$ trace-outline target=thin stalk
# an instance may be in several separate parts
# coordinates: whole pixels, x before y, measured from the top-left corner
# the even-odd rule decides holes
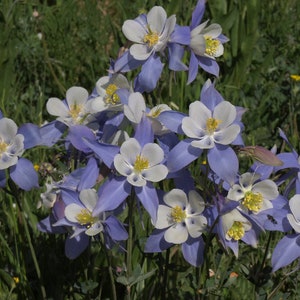
[[[168,248],[166,252],[165,265],[163,276],[163,282],[161,292],[161,298],[162,300],[166,299],[166,289],[168,281],[169,262],[170,256],[170,248]]]
[[[112,298],[113,300],[117,300],[117,296],[116,289],[115,280],[114,278],[112,264],[111,253],[105,246],[103,235],[101,235],[101,246],[105,254],[108,265],[108,270],[111,286]]]

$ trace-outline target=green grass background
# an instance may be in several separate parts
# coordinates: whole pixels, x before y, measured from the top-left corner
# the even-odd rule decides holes
[[[45,108],[48,98],[55,97],[63,99],[68,88],[75,85],[84,87],[91,92],[97,80],[106,75],[110,59],[116,58],[119,50],[126,42],[121,30],[124,20],[135,18],[139,12],[148,10],[155,5],[162,5],[169,15],[176,14],[179,25],[188,25],[196,1],[176,0],[161,1],[93,0],[88,1],[74,0],[22,1],[0,0],[0,107],[5,117],[11,118],[19,125],[28,122],[39,124],[51,119]],[[298,127],[300,106],[299,95],[300,82],[291,81],[290,74],[300,74],[300,0],[209,0],[204,18],[222,25],[224,34],[231,40],[225,46],[225,54],[218,60],[222,74],[216,81],[216,87],[226,100],[249,109],[243,119],[245,126],[244,140],[247,145],[260,145],[271,148],[275,143],[281,150],[284,146],[278,136],[278,127],[282,128],[290,138],[296,149],[300,148]],[[110,293],[106,278],[107,268],[102,252],[96,247],[73,262],[64,257],[64,237],[41,234],[36,229],[36,223],[49,213],[36,207],[42,190],[19,195],[18,201],[0,189],[0,299],[41,299],[45,293],[48,299],[109,299]],[[208,258],[215,276],[205,278],[199,295],[206,295],[204,299],[295,299],[300,295],[298,274],[286,275],[288,271],[280,271],[274,275],[269,274],[270,256],[265,267],[255,268],[264,255],[264,244],[254,251],[248,248],[242,249],[238,260],[219,251],[216,244],[216,251],[211,250]],[[157,269],[152,261],[164,261],[165,255],[141,256],[136,244],[137,280],[134,286],[136,299],[176,299],[190,299],[199,287],[195,281],[198,272],[186,265],[181,259],[176,248],[166,254],[171,255],[176,263],[170,270],[166,281],[164,270]],[[149,103],[175,103],[181,111],[187,112],[189,103],[199,98],[201,87],[210,76],[202,71],[191,85],[185,85],[187,75],[183,73],[174,74],[165,69],[157,89],[145,97]],[[34,163],[56,162],[48,149],[36,149],[27,154]],[[154,271],[159,275],[141,279],[138,274]],[[122,268],[122,261],[115,252],[113,258]],[[123,296],[124,286],[119,281],[118,292]],[[274,247],[277,235],[271,235],[270,240]],[[232,272],[236,272],[238,277],[229,278]],[[156,290],[163,287],[164,295]],[[133,78],[134,74],[128,74],[129,78]],[[141,230],[140,236],[146,236]]]

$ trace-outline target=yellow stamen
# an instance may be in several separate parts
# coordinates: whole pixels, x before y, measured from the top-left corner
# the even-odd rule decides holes
[[[79,224],[82,225],[86,226],[87,225],[88,227],[93,224],[94,224],[97,219],[96,217],[93,217],[91,212],[87,209],[82,209],[80,213],[76,216],[76,218]]]
[[[176,205],[173,209],[172,207],[171,216],[172,220],[177,223],[183,222],[186,217],[186,213],[180,206]]]
[[[1,157],[3,153],[7,151],[8,144],[4,143],[6,142],[0,141],[0,157]]]
[[[212,38],[208,36],[209,37],[205,37],[206,50],[205,51],[208,55],[212,56],[216,56],[218,48],[220,44],[220,41],[216,39],[212,39]]]
[[[243,205],[250,210],[254,212],[258,212],[262,207],[263,202],[263,198],[261,194],[259,193],[254,193],[251,191],[247,191],[249,192],[246,192],[245,196],[242,202]]]
[[[150,113],[152,114],[149,114],[151,117],[156,118],[159,116],[162,111],[162,108],[160,107],[156,107],[158,108],[154,108],[156,109]]]
[[[208,118],[206,124],[206,129],[209,134],[213,134],[215,132],[219,125],[219,124],[223,121],[212,118]]]
[[[237,241],[238,240],[239,240],[244,236],[245,232],[245,230],[243,226],[243,223],[238,221],[234,221],[234,222],[231,228],[228,230],[227,235],[231,238]]]
[[[159,35],[155,32],[153,32],[150,28],[149,26],[148,29],[149,33],[148,33],[144,36],[143,41],[148,44],[149,47],[152,47],[157,44],[159,39]]]
[[[40,167],[38,164],[35,164],[34,167],[35,171],[39,171]]]
[[[148,159],[145,158],[140,155],[139,154],[136,158],[134,165],[134,171],[138,173],[139,173],[144,170],[148,168],[149,167],[149,163]]]
[[[75,103],[76,104],[71,105],[70,108],[70,112],[69,114],[71,115],[72,119],[76,120],[79,116],[79,115],[82,111],[82,105],[79,105]]]
[[[107,88],[106,87],[106,92],[107,96],[105,100],[106,102],[106,103],[114,105],[118,104],[120,102],[120,98],[116,92],[118,89],[118,87],[114,84],[109,84]]]

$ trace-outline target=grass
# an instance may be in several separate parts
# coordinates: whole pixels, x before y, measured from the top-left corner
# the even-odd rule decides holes
[[[29,122],[41,124],[50,119],[44,107],[49,97],[64,98],[66,89],[76,85],[84,87],[91,92],[97,80],[107,74],[110,59],[117,57],[119,50],[126,42],[121,30],[124,21],[136,17],[140,11],[147,10],[156,4],[164,7],[168,14],[176,14],[178,23],[188,25],[196,0],[188,4],[184,0],[152,1],[137,0],[129,2],[124,0],[98,1],[67,0],[61,1],[23,1],[1,0],[0,8],[0,108],[4,116],[11,118],[19,125]],[[244,137],[246,145],[260,145],[270,148],[276,143],[279,148],[284,146],[278,137],[278,127],[282,128],[290,138],[296,149],[300,150],[299,127],[299,82],[291,81],[290,74],[300,74],[300,47],[297,39],[300,35],[300,2],[296,0],[279,1],[275,0],[220,0],[208,2],[205,18],[222,25],[224,34],[230,38],[230,42],[226,44],[224,56],[218,60],[221,67],[221,76],[216,81],[216,86],[225,99],[248,110],[243,119],[246,126]],[[109,266],[104,258],[107,254],[100,245],[87,250],[84,255],[73,261],[68,260],[64,254],[64,237],[40,233],[36,228],[36,223],[48,214],[47,210],[36,208],[42,188],[26,193],[21,193],[14,197],[0,189],[0,295],[5,299],[109,299],[110,291],[107,273]],[[189,267],[182,259],[176,246],[165,254],[145,255],[140,250],[145,242],[147,232],[136,227],[135,234],[140,238],[133,248],[133,261],[137,267],[133,270],[132,287],[137,299],[151,299],[151,295],[162,295],[165,291],[170,299],[189,299],[199,287],[198,282],[203,283],[198,294],[209,299],[296,299],[300,294],[298,273],[287,275],[290,269],[279,271],[274,275],[269,273],[270,259],[268,252],[265,265],[264,254],[267,238],[262,238],[260,246],[254,250],[242,246],[238,260],[221,251],[214,240],[204,267],[207,272],[211,269],[215,274],[201,279],[201,271]],[[169,71],[164,71],[158,89],[145,97],[149,103],[173,103],[187,113],[189,103],[199,98],[201,87],[208,76],[199,74],[195,82],[185,86],[186,74],[169,75]],[[123,256],[113,250],[110,260],[114,266],[119,266],[117,292],[121,295],[125,294]],[[54,168],[60,166],[48,149],[36,149],[27,155],[35,163],[50,162]],[[276,243],[276,234],[270,234],[270,250]],[[14,190],[13,182],[9,182],[10,190]],[[167,266],[169,274],[163,267]]]

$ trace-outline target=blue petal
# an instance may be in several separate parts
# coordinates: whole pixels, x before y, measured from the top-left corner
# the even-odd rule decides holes
[[[215,106],[216,106],[224,100],[220,93],[215,89],[214,84],[209,84],[210,81],[207,81],[205,85],[202,89],[200,98],[201,102],[212,111],[214,110]]]
[[[173,32],[171,35],[170,42],[171,44],[176,43],[184,45],[189,45],[191,40],[191,35],[190,33],[191,31],[189,26],[181,26],[177,24],[176,24]],[[170,47],[170,44],[167,46]]]
[[[127,197],[131,192],[131,185],[127,181],[125,177],[121,176],[109,179],[100,187],[98,192],[99,198],[92,215],[96,216],[105,211],[110,211],[116,209]]]
[[[83,138],[85,144],[105,163],[105,165],[109,167],[109,168],[113,168],[113,164],[114,158],[117,153],[119,153],[119,147],[117,146],[108,144],[100,143],[94,140],[90,140]]]
[[[114,216],[109,216],[105,221],[106,229],[111,238],[116,241],[126,240],[128,238],[128,234],[121,222]]]
[[[170,130],[173,132],[180,134],[184,134],[181,127],[182,121],[183,118],[187,116],[186,114],[180,112],[169,110],[168,110],[160,113],[157,119]]]
[[[68,237],[65,244],[65,252],[66,256],[70,259],[74,259],[78,257],[88,246],[90,242],[90,237],[88,236],[84,233],[81,234],[72,238]]]
[[[28,160],[24,158],[19,158],[18,163],[10,168],[10,175],[13,181],[22,189],[26,191],[28,191],[35,187],[39,187],[38,180],[38,175],[34,168],[33,164]]]
[[[154,137],[154,135],[151,122],[147,117],[143,116],[140,123],[136,126],[134,137],[138,141],[142,148],[145,144],[149,143],[153,143]]]
[[[88,189],[93,187],[94,186],[99,175],[99,169],[96,161],[94,158],[90,158],[88,162],[86,167],[83,172],[79,183],[78,186],[78,190]]]
[[[29,123],[19,126],[18,133],[23,135],[25,139],[24,140],[24,148],[27,149],[34,147],[42,143],[42,140],[40,132],[40,128],[36,125]]]
[[[200,24],[201,20],[202,20],[205,10],[205,0],[199,0],[192,14],[191,29],[193,29]]]
[[[151,55],[148,59],[143,66],[142,65],[141,71],[136,78],[134,83],[135,91],[143,93],[144,92],[150,92],[154,90],[161,75],[163,69],[163,65],[161,62],[160,57],[156,55]]]
[[[67,138],[75,148],[85,153],[87,153],[91,152],[91,148],[87,146],[84,139],[92,141],[96,141],[96,138],[94,134],[91,129],[83,125],[76,125],[70,127],[69,132]]]
[[[51,225],[57,221],[51,213],[50,216],[49,216],[42,220],[37,224],[37,229],[42,232],[49,233],[56,233],[54,234],[61,233],[66,233],[66,229],[63,227],[57,226],[53,226]]]
[[[146,210],[149,214],[154,224],[156,221],[158,206],[158,198],[156,190],[151,183],[148,182],[146,186],[140,187],[135,187],[136,195],[138,199],[142,202],[142,204]]]
[[[184,71],[188,70],[188,67],[182,62],[182,58],[184,54],[185,49],[184,47],[180,45],[175,43],[171,43],[168,47],[169,57],[169,69],[173,70],[174,71]]]
[[[40,132],[42,140],[42,145],[48,146],[50,147],[54,145],[60,138],[64,132],[67,128],[67,126],[66,125],[62,123],[57,121],[53,121],[45,125],[40,128]]]
[[[238,173],[239,164],[237,156],[232,148],[227,146],[220,145],[216,145],[213,149],[209,149],[207,157],[209,165],[213,172],[214,172],[222,179],[230,184],[234,184],[235,179]]]
[[[186,242],[182,244],[182,252],[185,259],[188,262],[192,265],[197,267],[201,265],[203,263],[204,259],[204,258],[203,254],[205,245],[202,237],[200,236],[199,238],[195,239],[189,238]]]
[[[214,59],[206,57],[200,57],[199,55],[198,59],[200,67],[207,72],[217,77],[219,76],[219,67],[218,63]]]
[[[169,172],[175,172],[185,167],[190,163],[195,160],[201,155],[202,151],[202,149],[197,148],[193,147],[190,145],[192,140],[190,139],[186,139],[181,141],[169,152],[167,159],[167,166],[169,170]]]
[[[174,244],[169,243],[165,241],[164,236],[165,230],[159,230],[155,229],[151,235],[149,237],[146,242],[144,252],[147,253],[161,252],[171,247]]]
[[[137,68],[144,63],[144,61],[136,60],[134,58],[130,53],[128,49],[125,53],[114,62],[114,72],[127,72],[133,70]]]
[[[187,84],[189,84],[194,81],[198,73],[198,64],[199,64],[198,60],[196,56],[192,51],[191,53],[189,65],[188,79]]]
[[[272,271],[274,272],[281,268],[286,266],[293,262],[295,260],[300,257],[300,236],[299,234],[295,234],[293,235],[289,235],[285,236],[279,241],[274,250],[272,256],[271,260],[273,268]]]

